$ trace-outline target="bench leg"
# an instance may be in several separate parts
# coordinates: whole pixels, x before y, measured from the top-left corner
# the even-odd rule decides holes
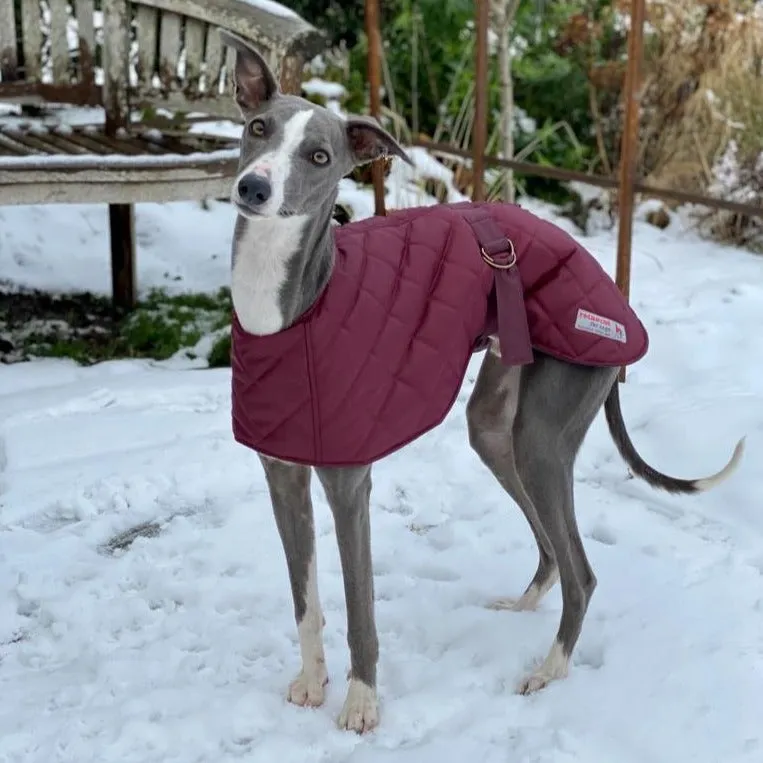
[[[129,309],[134,307],[136,299],[135,240],[134,207],[129,204],[110,204],[109,209],[110,239],[112,278],[112,296],[115,307]]]

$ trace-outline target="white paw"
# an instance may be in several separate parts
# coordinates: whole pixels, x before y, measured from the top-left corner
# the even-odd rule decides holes
[[[487,604],[485,608],[496,611],[513,611],[517,612],[521,611],[534,610],[537,605],[537,601],[534,606],[529,606],[533,603],[528,601],[523,597],[517,598],[499,598],[492,601]]]
[[[539,671],[531,674],[522,679],[517,686],[516,693],[522,695],[528,695],[536,692],[546,687],[552,681],[556,678],[560,678],[560,676],[550,676]]]
[[[288,701],[302,707],[318,707],[323,704],[325,697],[325,687],[328,682],[328,677],[324,664],[316,669],[308,672],[303,669],[294,681],[290,684],[287,695]]]
[[[339,728],[354,731],[361,734],[373,730],[379,723],[377,694],[375,689],[356,679],[351,679],[346,700],[337,722]]]
[[[496,610],[521,611],[535,611],[543,598],[554,586],[559,578],[558,571],[554,571],[547,579],[542,587],[532,583],[520,598],[500,598],[490,602],[487,606],[488,609]]]
[[[569,658],[564,655],[560,642],[555,641],[547,657],[541,665],[529,675],[522,679],[516,688],[516,693],[526,695],[539,691],[555,680],[566,678],[568,674]]]

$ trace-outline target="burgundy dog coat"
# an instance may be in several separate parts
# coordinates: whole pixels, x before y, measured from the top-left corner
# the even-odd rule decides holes
[[[255,336],[245,332],[234,313],[232,327],[232,409],[234,439],[263,454],[293,462],[319,466],[366,465],[394,451],[441,423],[457,398],[471,354],[486,347],[490,335],[498,335],[503,363],[509,366],[532,362],[532,348],[560,359],[591,366],[621,366],[635,362],[645,354],[649,342],[643,326],[612,280],[589,253],[562,229],[514,205],[461,203],[403,210],[341,226],[335,230],[335,264],[329,283],[312,307],[291,326],[273,335]]]

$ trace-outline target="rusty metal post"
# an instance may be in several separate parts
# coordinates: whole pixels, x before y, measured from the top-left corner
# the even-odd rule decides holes
[[[380,31],[379,6],[378,0],[365,0],[365,8],[364,12],[365,28],[368,44],[367,64],[370,95],[370,113],[376,120],[380,121],[381,107],[381,82],[382,78],[381,69],[382,44]],[[382,216],[386,215],[385,202],[384,179],[384,165],[383,160],[375,160],[371,167],[375,206],[375,214]]]
[[[631,0],[630,27],[628,38],[627,65],[624,86],[624,116],[619,173],[618,210],[619,218],[617,251],[616,284],[628,300],[630,288],[633,212],[636,176],[636,152],[638,143],[639,123],[640,79],[643,50],[643,30],[645,18],[645,0]],[[625,367],[620,370],[619,381],[625,382]]]
[[[475,91],[475,115],[472,139],[473,163],[473,182],[472,201],[481,201],[485,200],[484,181],[484,157],[486,149],[487,139],[488,74],[488,36],[489,0],[476,0],[476,13],[475,24],[476,30]]]

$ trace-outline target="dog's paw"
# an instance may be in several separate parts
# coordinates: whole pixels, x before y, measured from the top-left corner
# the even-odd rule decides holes
[[[357,679],[351,679],[346,700],[337,722],[340,729],[350,730],[362,734],[373,730],[378,724],[379,720],[376,690]]]
[[[287,698],[289,702],[302,707],[318,707],[323,704],[325,697],[325,687],[328,681],[325,665],[313,671],[301,671],[297,678],[293,680],[288,689]]]
[[[552,681],[560,677],[555,677],[539,672],[534,672],[521,680],[517,686],[516,693],[522,695],[528,695],[537,692],[544,688]]]
[[[548,655],[542,664],[529,675],[522,679],[517,686],[516,693],[526,695],[539,691],[555,680],[566,678],[568,674],[569,657],[564,654],[561,644],[555,641]]]
[[[488,609],[500,611],[535,611],[544,597],[553,587],[559,579],[558,571],[554,569],[550,571],[542,584],[540,585],[533,583],[529,586],[522,596],[518,598],[500,598],[490,602],[487,606]]]
[[[537,603],[528,602],[524,597],[517,598],[507,597],[502,597],[488,602],[485,608],[495,611],[512,611],[516,612],[533,610],[537,608]]]

